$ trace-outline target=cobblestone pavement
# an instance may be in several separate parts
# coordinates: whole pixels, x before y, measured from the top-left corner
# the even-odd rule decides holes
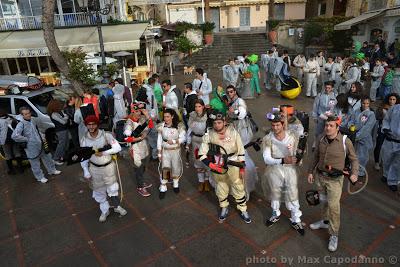
[[[305,170],[311,156],[309,153],[300,172],[299,187],[301,208],[306,229],[306,236],[301,236],[291,228],[286,211],[282,208],[284,216],[277,224],[269,228],[263,224],[270,215],[271,209],[260,187],[252,195],[248,205],[253,221],[250,225],[244,223],[232,206],[228,219],[222,224],[217,222],[218,202],[214,192],[198,193],[195,173],[192,168],[185,168],[181,186],[181,193],[177,195],[169,190],[164,200],[160,201],[157,192],[158,182],[157,163],[149,163],[146,173],[146,180],[153,183],[150,198],[143,198],[136,193],[130,158],[120,157],[119,161],[124,191],[123,205],[129,213],[121,218],[112,212],[105,223],[98,223],[99,210],[86,184],[80,178],[82,174],[79,165],[61,168],[63,175],[50,178],[49,183],[44,185],[36,183],[28,170],[22,175],[10,177],[5,174],[5,163],[0,170],[0,250],[1,266],[193,266],[240,266],[260,264],[275,266],[336,265],[349,266],[390,266],[400,260],[400,217],[399,194],[394,194],[380,181],[381,173],[372,169],[372,161],[368,167],[370,181],[366,190],[356,195],[348,195],[344,186],[341,204],[341,231],[337,253],[329,253],[327,249],[328,234],[325,230],[311,231],[307,225],[321,217],[319,207],[310,207],[305,203],[304,192],[312,187],[306,183]],[[269,92],[253,100],[246,101],[260,128],[268,126],[264,113],[273,106],[290,102],[300,110],[311,111],[312,100],[301,96],[293,101],[283,100],[276,92]],[[251,155],[258,167],[259,178],[263,178],[264,167],[261,154],[251,150]],[[179,87],[194,77],[177,74],[174,78]],[[209,73],[214,83],[219,80],[219,73]]]

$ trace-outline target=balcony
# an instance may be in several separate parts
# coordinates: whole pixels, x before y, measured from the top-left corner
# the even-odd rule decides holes
[[[14,17],[0,18],[0,31],[28,30],[31,29],[42,29],[42,16],[25,16],[23,17]],[[93,15],[89,15],[85,13],[65,13],[67,14],[60,15],[56,14],[54,23],[56,27],[70,27],[79,26],[96,25],[96,17]],[[107,23],[107,17],[102,15],[102,23]]]

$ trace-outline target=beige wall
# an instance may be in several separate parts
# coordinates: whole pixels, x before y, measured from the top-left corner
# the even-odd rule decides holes
[[[286,3],[285,6],[285,20],[292,20],[301,19],[305,19],[305,17],[306,3]]]
[[[268,6],[266,5],[260,5],[260,10],[258,11],[256,11],[256,5],[252,5],[250,9],[250,25],[253,29],[253,27],[259,27],[257,28],[264,27],[265,29],[266,25],[266,21],[268,18]]]
[[[239,29],[240,25],[240,17],[239,6],[230,6],[226,7],[220,7],[220,27],[222,30],[231,29]],[[256,27],[260,28],[261,27],[265,27],[265,22],[268,16],[268,5],[260,5],[260,10],[256,12],[256,6],[251,4],[250,9],[250,27],[252,28]],[[245,7],[247,6],[242,6]]]

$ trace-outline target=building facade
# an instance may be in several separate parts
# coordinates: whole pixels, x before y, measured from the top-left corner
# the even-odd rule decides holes
[[[10,75],[15,74],[32,74],[39,75],[43,72],[56,72],[56,67],[50,55],[43,39],[42,26],[42,0],[0,0],[0,74]],[[97,20],[95,14],[83,13],[78,0],[57,0],[54,14],[55,34],[58,45],[63,50],[70,50],[81,46],[86,53],[100,53],[99,39],[96,26]],[[116,21],[126,21],[130,19],[128,15],[128,0],[99,0],[100,6],[104,8],[106,4],[112,4],[109,14],[100,16],[102,27],[105,51],[110,52],[125,50],[134,52],[136,56],[135,62],[137,62],[137,52],[140,48],[140,39],[148,24],[147,22],[117,25]]]
[[[210,20],[216,24],[215,31],[237,31],[266,30],[266,22],[268,19],[268,0],[210,0]],[[200,0],[143,0],[139,0],[136,4],[142,11],[144,16],[148,18],[153,18],[164,23],[172,23],[180,21],[184,21],[192,23],[204,23],[205,19],[204,15],[204,2]],[[304,20],[305,16],[306,0],[276,0],[274,7],[274,16],[276,20]],[[155,5],[156,2],[163,3]]]
[[[319,17],[323,17],[327,18],[337,16],[355,17],[366,11],[365,9],[366,5],[364,4],[368,1],[364,0],[308,0],[307,5],[306,18]]]
[[[335,26],[335,30],[353,30],[354,34],[353,39],[360,42],[367,41],[371,43],[375,42],[379,36],[382,36],[387,45],[393,42],[396,38],[400,38],[400,0],[369,0],[364,3],[364,8],[366,11],[359,16],[339,24]]]

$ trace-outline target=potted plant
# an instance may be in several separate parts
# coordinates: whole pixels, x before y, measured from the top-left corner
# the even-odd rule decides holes
[[[276,30],[279,24],[279,21],[275,20],[272,20],[268,21],[269,30],[268,35],[269,40],[271,43],[272,44],[276,44],[277,42],[277,32]]]
[[[215,23],[213,22],[206,22],[200,27],[202,27],[205,43],[207,45],[212,45],[213,41],[213,31],[215,28]]]
[[[192,50],[193,49],[197,47],[186,37],[187,36],[182,35],[180,36],[179,36],[174,39],[174,43],[176,48],[180,53],[179,57],[182,59],[184,56],[184,54],[191,54]]]

